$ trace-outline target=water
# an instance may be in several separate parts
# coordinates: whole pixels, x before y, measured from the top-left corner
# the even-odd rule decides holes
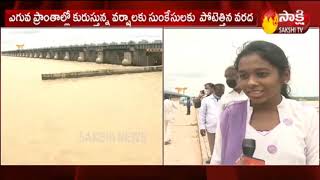
[[[13,57],[1,57],[1,164],[8,164],[162,164],[162,72],[157,72],[72,79],[41,81],[41,73],[48,73],[100,69],[102,68],[129,68],[116,65],[112,65],[36,59]]]

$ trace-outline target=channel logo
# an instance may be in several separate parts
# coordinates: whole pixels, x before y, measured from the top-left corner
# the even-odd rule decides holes
[[[277,11],[272,10],[268,10],[261,16],[262,18],[262,27],[265,33],[270,34],[300,34],[304,33],[308,30],[310,22],[310,19],[308,15],[304,14],[304,10],[297,10],[293,13],[289,13],[288,11],[284,10],[280,13],[275,12]]]

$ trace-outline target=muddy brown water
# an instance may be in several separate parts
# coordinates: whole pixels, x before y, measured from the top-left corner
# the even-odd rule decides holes
[[[115,65],[50,60],[15,57],[7,57],[1,56],[1,164],[8,164],[162,164],[162,72],[156,72],[94,77],[45,81],[41,80],[41,73],[52,73],[87,70],[92,70],[104,68],[129,68]]]

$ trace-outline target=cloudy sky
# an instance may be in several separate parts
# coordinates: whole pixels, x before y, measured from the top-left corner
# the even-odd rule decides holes
[[[45,47],[58,46],[63,46],[79,44],[101,43],[105,42],[109,43],[114,42],[120,43],[121,42],[127,42],[131,40],[138,42],[138,41],[145,40],[151,41],[158,40],[162,40],[162,33],[163,33],[161,28],[1,28],[1,51],[12,50],[16,50],[16,44],[24,44],[24,49],[33,48]]]
[[[280,46],[289,58],[291,66],[291,79],[290,83],[293,96],[318,96],[319,88],[319,29],[309,29],[307,33],[294,35],[286,34],[265,34],[262,29],[174,29],[169,28],[164,30],[164,89],[175,91],[175,87],[188,87],[187,94],[192,95],[197,95],[199,90],[203,89],[203,84],[208,82],[219,83],[225,83],[224,72],[225,68],[233,63],[239,48],[245,42],[255,40],[264,40],[272,42]],[[152,41],[162,39],[162,29],[158,28],[1,28],[1,50],[16,50],[16,44],[24,44],[26,48],[32,48],[80,44],[120,42],[137,41],[145,40]],[[231,90],[226,87],[226,91]]]
[[[204,89],[203,84],[208,82],[217,83],[223,83],[227,87],[225,82],[224,73],[225,68],[233,64],[239,48],[247,41],[260,40],[264,40],[272,42],[280,46],[288,57],[291,68],[291,80],[289,84],[292,90],[292,95],[297,96],[319,96],[319,29],[309,29],[307,33],[294,35],[286,34],[274,34],[270,35],[265,33],[262,29],[164,29],[164,61],[165,66],[164,77],[165,90],[175,91],[175,87],[188,87],[187,94],[192,95],[198,95],[199,90]],[[230,90],[228,87],[226,91]]]

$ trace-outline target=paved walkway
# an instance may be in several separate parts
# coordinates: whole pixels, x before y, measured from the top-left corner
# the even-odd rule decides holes
[[[191,115],[186,115],[186,106],[181,105],[176,102],[175,103],[178,109],[176,113],[175,121],[171,124],[171,140],[172,138],[171,144],[164,146],[164,165],[202,165],[202,156],[200,143],[199,138],[198,127],[195,114],[195,110],[192,106]]]

